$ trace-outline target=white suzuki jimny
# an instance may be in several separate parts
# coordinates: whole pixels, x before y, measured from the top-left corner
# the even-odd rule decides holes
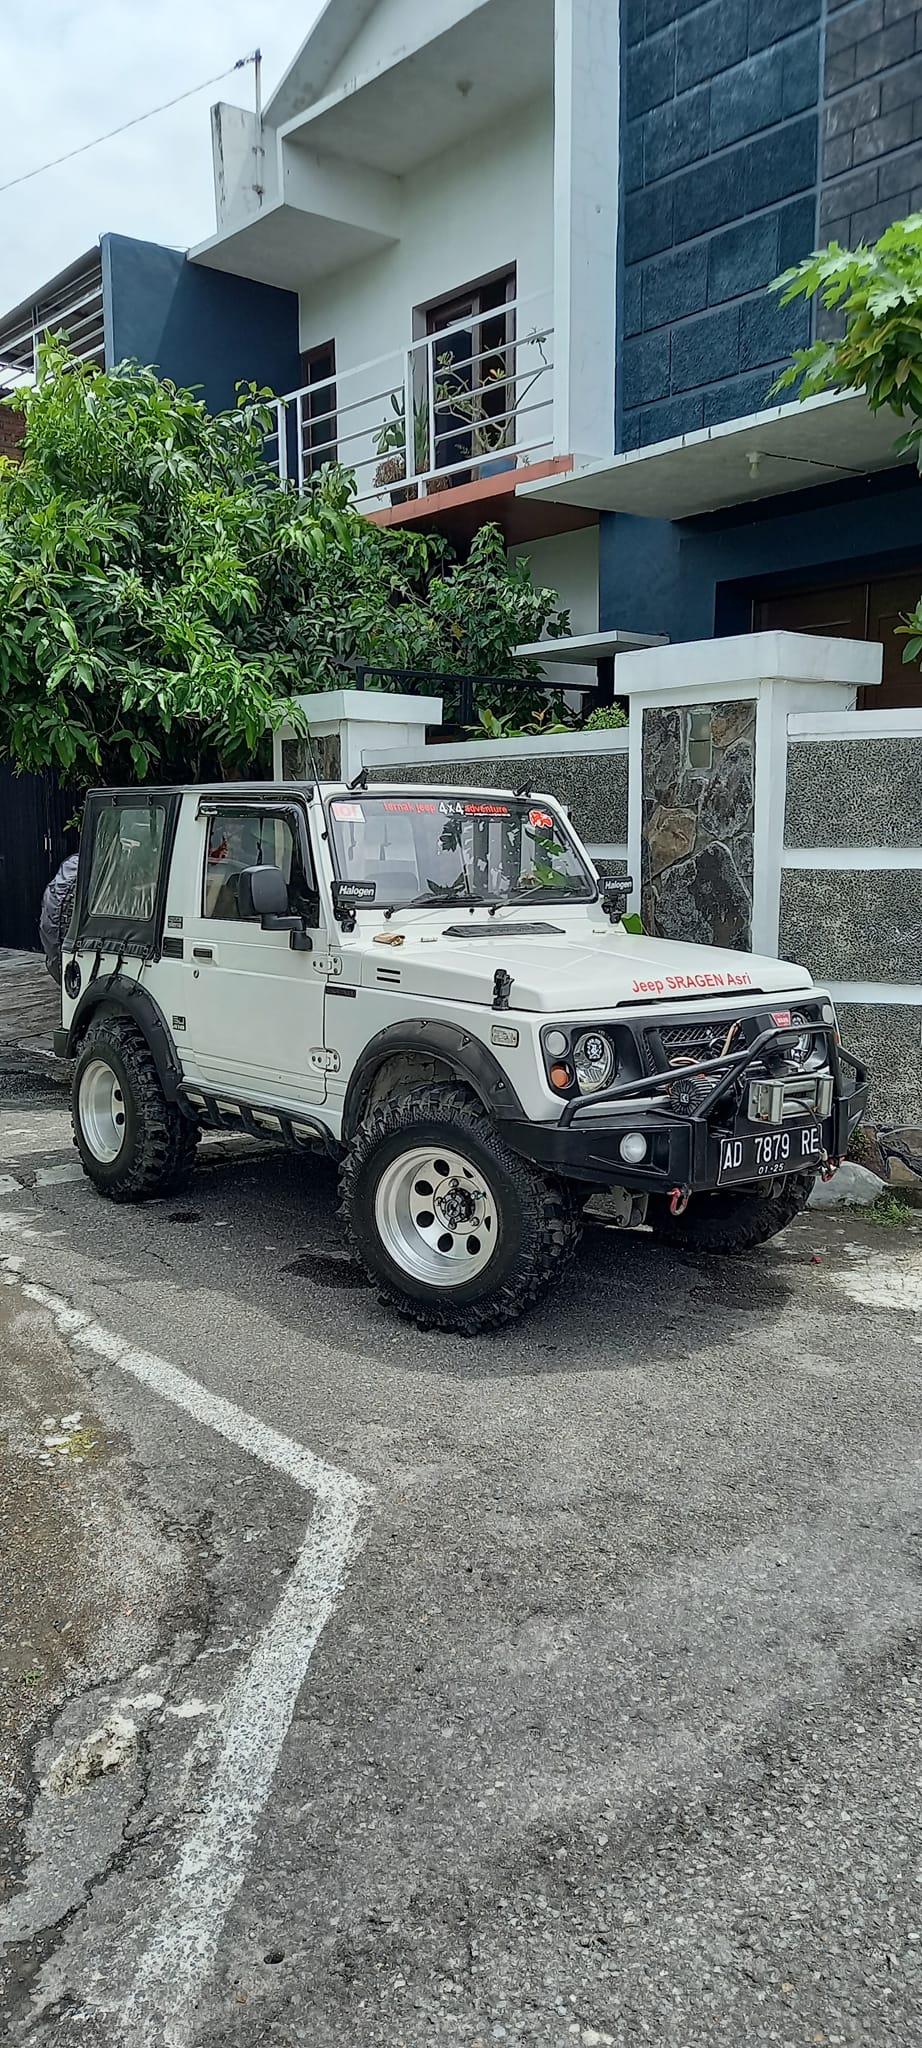
[[[244,785],[96,792],[87,799],[75,909],[64,950],[62,1053],[74,1058],[73,1127],[83,1167],[99,1192],[124,1203],[175,1193],[189,1172],[203,1124],[301,1148],[323,1147],[339,1160],[342,1210],[353,1252],[386,1300],[421,1322],[469,1331],[511,1320],[548,1288],[577,1246],[581,1211],[593,1193],[609,1192],[611,1216],[685,1248],[747,1250],[782,1229],[803,1208],[817,1174],[834,1170],[868,1101],[866,1070],[840,1046],[833,1003],[804,970],[776,960],[629,935],[620,920],[629,881],[601,881],[558,803],[542,794],[447,787]]]

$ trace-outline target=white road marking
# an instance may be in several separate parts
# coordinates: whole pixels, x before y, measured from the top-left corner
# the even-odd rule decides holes
[[[200,2001],[213,1967],[225,1918],[245,1878],[249,1848],[271,1784],[312,1653],[344,1587],[347,1569],[360,1547],[359,1519],[371,1496],[358,1480],[214,1393],[164,1359],[132,1348],[127,1341],[23,1274],[29,1256],[0,1256],[3,1279],[50,1313],[63,1337],[120,1369],[218,1435],[301,1487],[315,1503],[305,1540],[279,1602],[224,1699],[215,1764],[202,1807],[166,1886],[159,1918],[133,1976],[133,1991],[120,2013],[119,2048],[190,2048]],[[45,1239],[15,1214],[0,1214],[0,1233],[37,1246]]]
[[[60,1165],[37,1169],[35,1176],[35,1187],[52,1186],[74,1182],[86,1181],[82,1166],[75,1161]]]
[[[846,1270],[831,1270],[830,1276],[834,1284],[857,1302],[865,1306],[916,1313],[922,1310],[922,1253],[916,1245],[868,1257],[865,1262]]]

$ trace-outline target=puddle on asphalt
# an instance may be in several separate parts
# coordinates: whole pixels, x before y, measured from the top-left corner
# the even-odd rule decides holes
[[[339,1255],[319,1253],[304,1253],[283,1267],[282,1271],[334,1288],[349,1289],[365,1288],[369,1284],[365,1276],[358,1267]]]

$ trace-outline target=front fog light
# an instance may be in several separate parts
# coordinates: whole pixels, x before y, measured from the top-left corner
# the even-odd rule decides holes
[[[635,1131],[626,1135],[620,1142],[620,1154],[625,1163],[632,1165],[640,1165],[647,1155],[647,1141],[643,1134]]]

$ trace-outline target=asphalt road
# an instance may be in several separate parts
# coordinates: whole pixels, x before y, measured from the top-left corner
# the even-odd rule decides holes
[[[481,1341],[429,1335],[393,1321],[343,1259],[330,1168],[269,1150],[214,1146],[181,1201],[117,1210],[67,1175],[73,1159],[59,1097],[19,1095],[13,1082],[0,1110],[1,1404],[19,1417],[0,1444],[29,1471],[56,1546],[43,1585],[22,1530],[12,1579],[50,1612],[64,1548],[86,1594],[76,1649],[58,1643],[9,1820],[9,1879],[2,1903],[5,2035],[16,2048],[439,2048],[458,2042],[552,2048],[599,2044],[909,2044],[922,2041],[922,1562],[921,1231],[880,1229],[838,1214],[809,1217],[775,1245],[743,1262],[691,1262],[597,1226],[557,1296],[526,1323]],[[116,1713],[135,1729],[120,1767],[64,1795],[47,1789],[50,1762]],[[66,1401],[90,1419],[91,1453],[77,1467],[39,1464],[42,1426]]]

